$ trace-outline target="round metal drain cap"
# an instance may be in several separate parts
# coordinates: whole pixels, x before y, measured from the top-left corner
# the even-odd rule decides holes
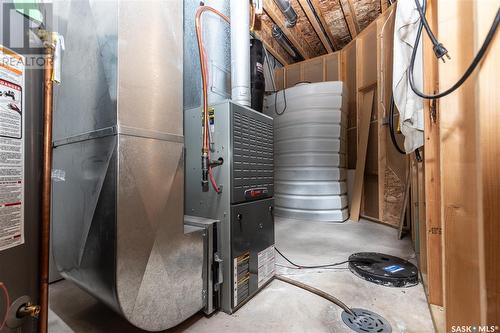
[[[344,311],[341,316],[345,324],[355,332],[364,333],[392,333],[392,328],[388,321],[384,318],[377,314],[368,310],[357,308],[353,308],[351,309],[356,316],[352,316],[352,315]]]
[[[418,284],[418,270],[416,266],[406,260],[396,257],[380,253],[370,252],[353,253],[349,258],[349,269],[356,275],[368,281],[385,286],[398,287],[409,287]]]

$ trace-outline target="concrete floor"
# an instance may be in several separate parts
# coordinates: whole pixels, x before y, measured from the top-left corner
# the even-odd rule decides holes
[[[198,314],[168,332],[198,332],[202,333],[245,332],[267,333],[276,332],[306,332],[310,333],[329,332],[352,332],[340,319],[341,311],[338,307],[312,294],[280,281],[275,280],[233,315],[218,312],[209,318]],[[408,237],[402,240],[397,240],[397,230],[378,224],[366,221],[358,223],[348,222],[340,224],[315,223],[278,218],[276,222],[276,245],[284,254],[297,263],[312,265],[346,260],[351,253],[362,251],[374,251],[402,257],[414,262],[415,255]],[[355,276],[347,268],[299,270],[283,267],[287,264],[279,257],[277,272],[306,283],[332,294],[345,302],[348,306],[368,309],[377,313],[389,320],[394,332],[434,332],[432,321],[422,285],[402,289],[380,286],[365,281]],[[49,329],[50,333],[83,332],[87,333],[116,332],[142,332],[128,323],[105,306],[69,282],[63,281],[50,285],[50,300]]]

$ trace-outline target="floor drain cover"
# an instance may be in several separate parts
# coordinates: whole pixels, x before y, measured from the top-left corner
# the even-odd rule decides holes
[[[409,287],[418,284],[418,270],[416,266],[409,262],[403,259],[385,254],[371,252],[353,253],[349,258],[349,269],[356,275],[368,281],[382,285],[396,287]]]
[[[355,317],[348,313],[344,311],[341,316],[345,324],[355,332],[364,333],[392,333],[392,328],[388,321],[379,315],[375,313],[364,309],[354,308],[350,310],[352,310],[356,316]]]

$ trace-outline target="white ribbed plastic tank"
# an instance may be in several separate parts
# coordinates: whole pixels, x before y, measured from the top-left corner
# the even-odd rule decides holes
[[[301,84],[279,92],[277,98],[273,95],[266,99],[267,113],[274,116],[275,140],[275,191],[276,215],[299,219],[320,221],[343,222],[348,218],[348,207],[346,179],[346,133],[347,117],[345,104],[347,100],[343,82],[323,82],[311,84]],[[275,108],[280,114],[286,105],[283,115],[276,115]]]

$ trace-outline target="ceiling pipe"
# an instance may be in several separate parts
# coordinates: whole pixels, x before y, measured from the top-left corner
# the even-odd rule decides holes
[[[291,57],[295,60],[298,60],[302,58],[298,53],[292,46],[286,37],[281,29],[275,24],[274,24],[272,29],[272,33],[273,37],[287,53],[289,53]]]
[[[249,34],[250,24],[249,20],[250,16],[250,6],[248,0],[230,0],[230,7],[231,33],[231,70],[232,100],[237,103],[249,107],[251,104],[250,81],[250,39]]]
[[[295,11],[291,5],[289,0],[274,0],[275,3],[279,8],[283,14],[286,18],[287,19],[286,26],[290,28],[295,26],[297,22],[297,17],[298,17]]]

